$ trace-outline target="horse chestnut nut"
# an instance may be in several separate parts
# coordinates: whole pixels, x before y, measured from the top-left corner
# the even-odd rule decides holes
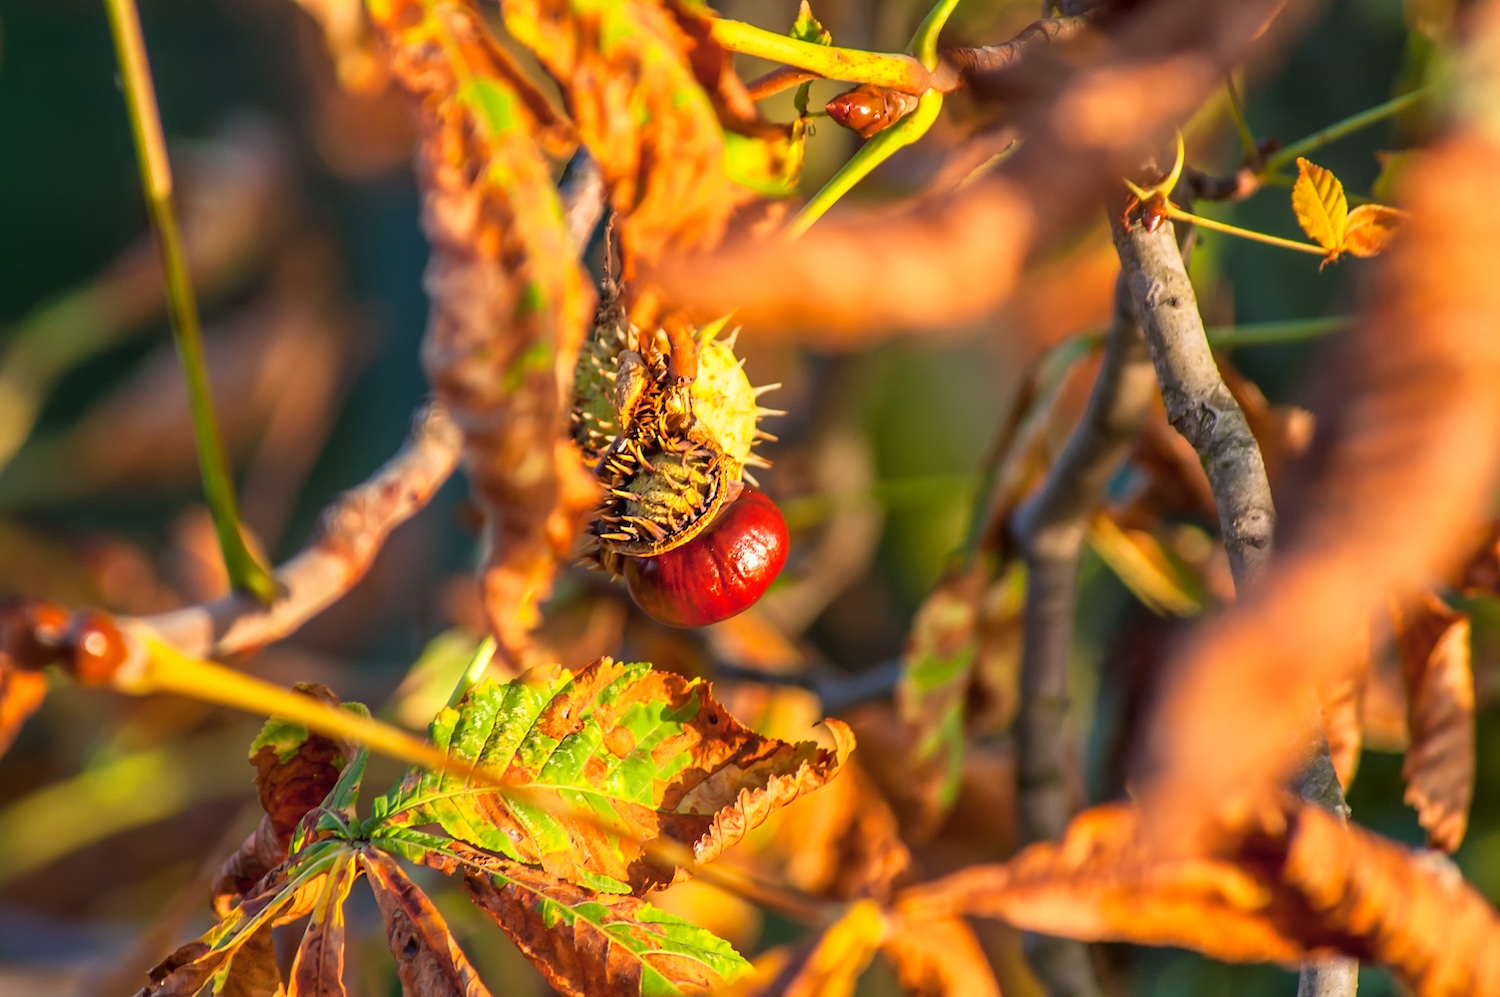
[[[788,532],[779,508],[764,493],[746,485],[738,498],[723,509],[709,525],[692,540],[656,556],[625,558],[624,574],[631,597],[645,613],[661,623],[675,627],[699,627],[722,621],[747,609],[761,597],[783,567],[787,554]]]

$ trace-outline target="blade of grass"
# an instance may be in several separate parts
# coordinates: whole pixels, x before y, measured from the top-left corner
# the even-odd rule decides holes
[[[237,589],[248,592],[268,605],[276,596],[275,584],[267,568],[252,555],[242,536],[233,484],[219,438],[206,371],[197,307],[172,200],[172,178],[135,0],[105,0],[127,105],[147,207],[156,236],[166,283],[171,323],[188,390],[194,432],[206,500],[212,514],[229,578]]]

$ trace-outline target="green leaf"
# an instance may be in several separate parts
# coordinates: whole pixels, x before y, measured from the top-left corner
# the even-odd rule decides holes
[[[482,766],[513,789],[500,791],[489,781],[451,773],[416,770],[375,806],[382,819],[370,832],[379,836],[383,825],[438,825],[450,837],[520,862],[540,865],[555,876],[602,891],[626,892],[669,882],[676,872],[647,859],[648,843],[663,840],[691,846],[695,861],[708,862],[779,807],[835,777],[854,742],[841,721],[826,721],[836,745],[831,750],[809,741],[795,745],[762,736],[741,725],[710,697],[707,684],[642,664],[621,664],[605,657],[574,675],[557,667],[534,669],[506,685],[487,680],[473,687],[457,707],[443,710],[430,727],[434,746],[457,759]]]

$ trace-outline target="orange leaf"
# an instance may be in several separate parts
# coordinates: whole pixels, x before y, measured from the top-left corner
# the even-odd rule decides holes
[[[1371,651],[1367,628],[1361,628],[1351,641],[1345,667],[1327,670],[1320,683],[1318,693],[1323,716],[1323,723],[1334,767],[1342,788],[1347,791],[1356,772],[1362,749],[1365,693],[1371,669]]]
[[[730,992],[735,997],[849,997],[853,994],[856,981],[870,962],[887,933],[886,920],[878,905],[870,901],[861,901],[850,907],[838,921],[828,927],[811,942],[798,948],[779,966],[774,978],[756,977]]]
[[[1470,654],[1470,622],[1467,616],[1454,610],[1429,592],[1414,606],[1405,610],[1393,606],[1392,616],[1406,680],[1410,742],[1402,772],[1408,783],[1406,802],[1416,808],[1431,845],[1450,852],[1456,849],[1464,837],[1473,790],[1475,764],[1474,693]]]
[[[405,993],[427,995],[431,997],[492,997],[452,935],[445,922],[431,901],[390,856],[377,849],[367,849],[360,858],[386,926],[388,945],[397,963],[397,972]]]
[[[347,992],[343,980],[345,953],[345,928],[344,905],[359,871],[356,858],[351,854],[337,863],[323,879],[323,884],[293,963],[288,997],[345,997]]]
[[[1367,258],[1379,254],[1395,236],[1402,216],[1398,210],[1384,205],[1366,204],[1358,207],[1349,213],[1342,249],[1354,255]]]
[[[907,997],[1000,997],[1001,992],[990,964],[971,927],[960,918],[938,919],[918,925],[902,926],[891,932],[881,948],[881,952],[896,974]]]
[[[1299,157],[1296,161],[1299,173],[1291,194],[1292,207],[1303,230],[1312,240],[1330,253],[1329,259],[1336,258],[1343,249],[1348,218],[1348,207],[1343,185],[1332,172]]]

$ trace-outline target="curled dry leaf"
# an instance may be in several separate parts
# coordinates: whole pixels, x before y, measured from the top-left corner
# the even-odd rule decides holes
[[[294,830],[308,812],[322,804],[336,784],[345,765],[357,752],[357,746],[345,741],[336,741],[309,731],[300,725],[273,717],[264,726],[249,748],[249,761],[256,770],[255,780],[259,801],[284,852]],[[340,705],[338,697],[325,686],[312,683],[296,683],[294,690],[333,707]]]
[[[556,454],[554,443],[565,435],[565,399],[592,308],[592,297],[572,249],[548,162],[536,145],[558,131],[549,110],[491,37],[476,7],[462,2],[431,5],[412,0],[373,0],[367,9],[389,53],[394,76],[416,102],[422,140],[418,166],[425,191],[424,228],[434,251],[425,280],[433,306],[422,357],[430,380],[465,435],[467,465],[476,496],[488,516],[490,545],[482,575],[486,617],[498,640],[500,661],[517,670],[527,664],[530,632],[539,621],[539,602],[549,594],[557,558],[564,557],[594,499],[586,479],[581,460]],[[521,5],[506,5],[507,18],[517,21]],[[576,51],[571,42],[555,51]]]
[[[1347,792],[1357,770],[1364,738],[1364,704],[1372,666],[1369,627],[1359,627],[1350,642],[1342,668],[1328,668],[1319,684],[1318,697],[1321,706],[1324,730],[1329,746],[1332,763],[1342,788]]]
[[[1410,851],[1306,803],[1287,801],[1283,810],[1262,813],[1259,825],[1222,857],[1174,858],[1153,850],[1142,833],[1147,817],[1131,805],[1098,806],[1076,817],[1062,843],[1036,844],[1003,865],[972,867],[898,897],[898,913],[913,922],[962,914],[999,918],[1024,929],[1088,940],[1116,940],[1190,948],[1223,961],[1290,962],[1342,954],[1387,965],[1421,997],[1500,994],[1500,919],[1443,856]]]
[[[390,856],[376,849],[369,849],[361,854],[361,861],[385,923],[388,945],[397,965],[397,973],[407,997],[491,997],[474,968],[457,944],[441,915],[431,901]]]
[[[1450,852],[1456,850],[1465,835],[1475,775],[1475,701],[1470,651],[1470,620],[1429,592],[1409,607],[1392,604],[1392,621],[1406,679],[1409,744],[1402,773],[1407,782],[1406,802],[1417,810],[1419,822],[1428,832],[1429,845]]]
[[[456,757],[492,768],[511,792],[456,774],[415,771],[386,800],[391,822],[409,825],[436,823],[456,839],[518,861],[539,864],[553,876],[607,891],[625,892],[670,882],[675,871],[650,860],[649,845],[660,839],[690,846],[697,862],[710,862],[775,810],[835,778],[854,746],[853,734],[838,720],[825,721],[836,744],[831,750],[811,741],[793,744],[761,736],[740,724],[710,696],[707,684],[639,663],[625,665],[605,657],[574,674],[558,668],[536,669],[505,685],[486,680],[470,690],[458,707],[440,712],[431,729],[434,745]]]

